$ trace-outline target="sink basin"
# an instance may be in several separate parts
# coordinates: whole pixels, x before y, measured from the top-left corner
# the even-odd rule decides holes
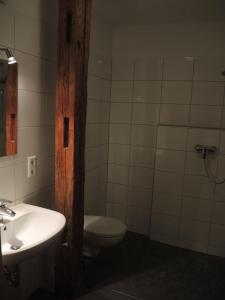
[[[27,259],[36,255],[51,244],[57,241],[65,226],[66,221],[63,215],[55,211],[23,203],[18,205],[11,207],[16,213],[16,217],[4,217],[4,223],[1,227],[1,240],[3,265],[8,265],[17,264]]]

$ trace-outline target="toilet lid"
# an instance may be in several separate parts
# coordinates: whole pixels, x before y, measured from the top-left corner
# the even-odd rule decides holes
[[[89,234],[91,234],[109,237],[112,236],[116,236],[124,234],[126,230],[126,225],[121,222],[115,219],[106,217],[99,216],[85,215],[84,218],[84,231]]]

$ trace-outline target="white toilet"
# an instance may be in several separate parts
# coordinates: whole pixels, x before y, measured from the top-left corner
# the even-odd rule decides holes
[[[101,248],[105,248],[114,246],[120,242],[124,238],[126,231],[126,225],[119,221],[115,219],[106,217],[90,215],[84,215],[84,243],[83,252],[84,256],[92,257],[96,256],[99,252]]]

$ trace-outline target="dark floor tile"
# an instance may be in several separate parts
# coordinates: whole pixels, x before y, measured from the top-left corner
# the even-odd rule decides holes
[[[109,300],[113,299],[118,300],[128,300],[134,297],[146,300],[225,300],[225,259],[174,247],[152,241],[147,238],[137,234],[128,233],[124,241],[117,247],[103,251],[98,257],[92,260],[85,260],[84,293],[80,300]],[[28,300],[37,300],[41,299],[54,300],[58,299],[52,295],[39,291]]]

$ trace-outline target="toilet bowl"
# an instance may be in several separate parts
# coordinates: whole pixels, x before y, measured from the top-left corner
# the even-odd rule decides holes
[[[84,215],[84,240],[83,255],[90,257],[96,256],[99,252],[101,248],[106,248],[114,246],[120,242],[123,239],[126,232],[126,225],[119,221],[115,219],[106,217],[89,215]]]

